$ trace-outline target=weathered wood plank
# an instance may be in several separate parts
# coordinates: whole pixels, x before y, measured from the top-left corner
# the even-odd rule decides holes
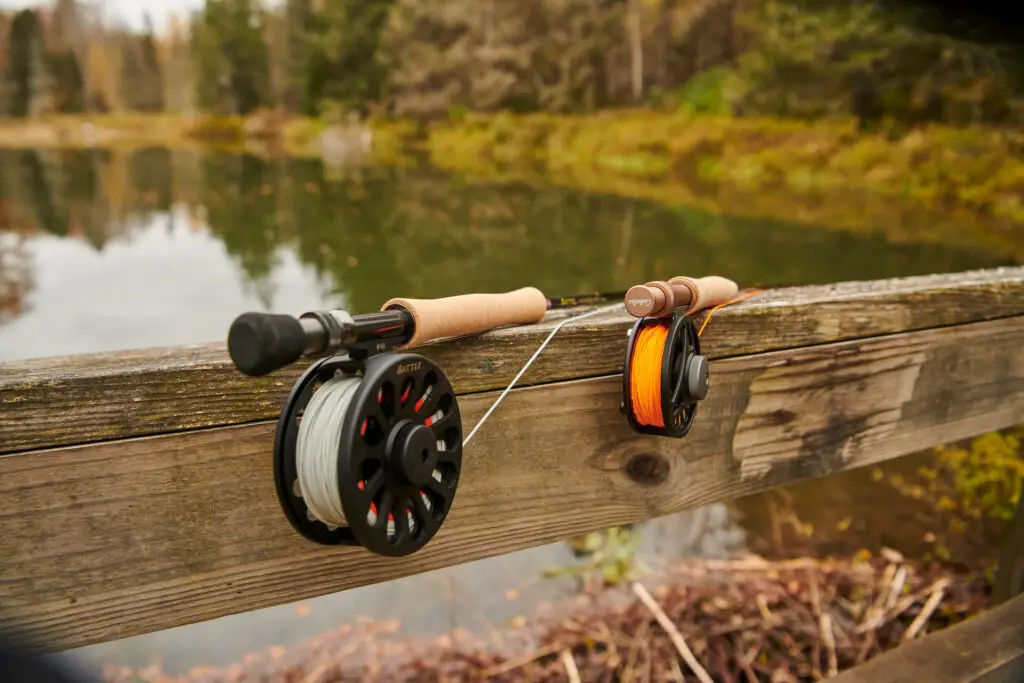
[[[980,613],[956,625],[899,646],[877,656],[865,663],[828,679],[829,683],[983,683],[1019,683],[1024,680],[1024,595]]]
[[[83,645],[287,602],[544,544],[575,534],[655,517],[803,479],[884,460],[1013,424],[1024,415],[1024,317],[714,361],[713,386],[690,435],[684,441],[634,435],[618,411],[620,377],[612,376],[513,390],[466,449],[462,484],[448,523],[425,549],[405,559],[380,558],[357,549],[327,549],[308,544],[291,530],[276,503],[270,461],[274,424],[268,422],[0,457],[1,624],[17,623],[58,647]],[[465,425],[473,426],[498,393],[461,398]]]
[[[221,342],[206,345],[0,363],[0,453],[257,421],[275,417],[292,383],[305,363],[258,379],[244,377],[234,369]],[[992,319],[1024,313],[1024,266],[964,273],[772,290],[717,312],[703,335],[705,350],[712,359]],[[482,336],[424,346],[419,349],[446,369],[458,394],[504,388],[550,331],[550,324],[502,329]],[[621,372],[626,331],[635,321],[624,313],[588,319],[565,327],[520,381],[521,386]]]

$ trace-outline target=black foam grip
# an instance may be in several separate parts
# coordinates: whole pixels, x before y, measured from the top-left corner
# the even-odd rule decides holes
[[[298,319],[290,315],[249,312],[241,315],[231,325],[228,336],[228,347],[229,353],[237,368],[242,372],[251,376],[261,376],[294,362],[300,358],[305,348],[305,333]]]

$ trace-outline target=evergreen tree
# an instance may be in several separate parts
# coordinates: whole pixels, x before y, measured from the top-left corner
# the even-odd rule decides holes
[[[198,75],[199,102],[201,107],[228,114],[246,114],[270,102],[268,51],[263,39],[263,14],[254,0],[207,0],[199,21],[193,45],[193,53]]]
[[[312,30],[307,33],[309,45],[306,67],[304,110],[311,114],[320,114],[322,101],[328,100],[338,103],[347,109],[366,112],[370,104],[381,99],[387,74],[385,66],[378,57],[381,35],[395,0],[333,0],[323,4],[313,17]]]

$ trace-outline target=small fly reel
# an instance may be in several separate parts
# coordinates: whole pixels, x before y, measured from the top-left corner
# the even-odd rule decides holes
[[[672,317],[641,317],[629,332],[623,372],[621,411],[626,417],[631,427],[639,433],[678,438],[685,436],[692,427],[698,404],[706,396],[709,386],[709,362],[700,352],[699,336],[693,319],[678,309]]]
[[[379,555],[404,556],[421,549],[440,529],[452,505],[460,475],[463,437],[460,412],[454,391],[442,369],[423,356],[410,353],[383,353],[367,357],[333,356],[317,361],[299,378],[288,397],[278,423],[274,452],[274,476],[279,500],[292,526],[305,537],[323,545],[359,545]]]

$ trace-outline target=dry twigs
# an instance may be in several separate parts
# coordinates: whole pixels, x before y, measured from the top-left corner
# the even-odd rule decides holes
[[[576,666],[572,653],[569,649],[563,649],[560,655],[562,663],[569,678],[570,683],[581,683],[579,672]]]
[[[644,586],[638,582],[633,582],[632,587],[634,592],[644,604],[654,615],[657,621],[668,634],[676,649],[702,683],[715,683],[694,656],[679,631],[660,607]]]
[[[692,562],[663,576],[644,579],[657,590],[634,584],[631,591],[610,588],[589,609],[565,610],[556,623],[534,623],[527,646],[500,654],[487,648],[486,637],[471,645],[448,636],[414,649],[410,641],[375,641],[371,625],[349,629],[333,643],[328,639],[314,649],[213,673],[209,670],[179,679],[151,675],[142,679],[155,683],[248,683],[263,682],[299,683],[314,673],[318,683],[447,682],[539,683],[692,681],[688,667],[702,683],[800,683],[822,680],[928,630],[934,631],[962,620],[987,605],[987,583],[983,575],[951,575],[935,567],[919,567],[890,556],[873,562],[849,561],[772,563],[747,559],[733,563]],[[326,656],[355,646],[361,659]],[[139,680],[135,671],[136,678],[109,677],[111,681]],[[504,633],[506,642],[514,638],[515,632]]]

